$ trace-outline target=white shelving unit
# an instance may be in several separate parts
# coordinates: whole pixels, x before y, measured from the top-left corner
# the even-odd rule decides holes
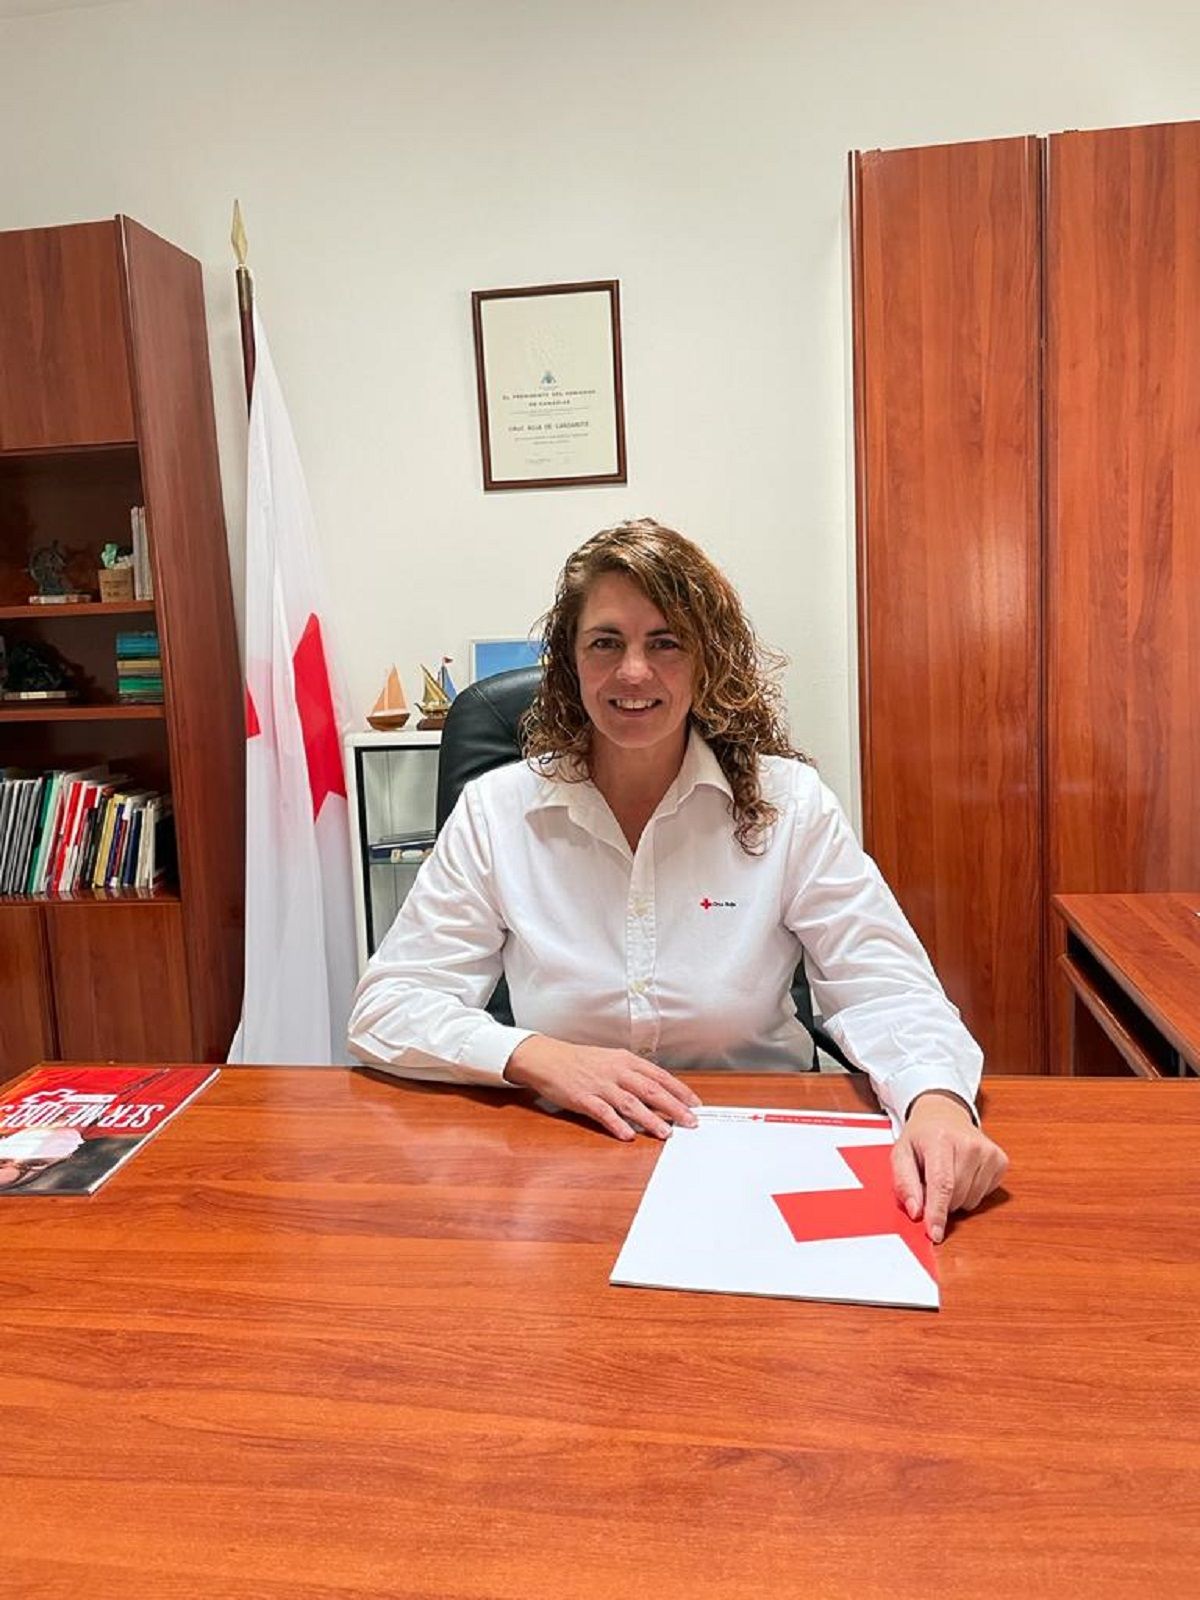
[[[360,972],[392,923],[424,857],[432,848],[435,832],[437,771],[441,736],[439,731],[402,730],[385,733],[372,731],[350,734],[345,741],[351,832],[356,942]]]

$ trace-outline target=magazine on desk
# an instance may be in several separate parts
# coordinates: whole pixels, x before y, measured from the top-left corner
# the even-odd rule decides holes
[[[73,1195],[91,1194],[219,1075],[217,1067],[141,1067],[39,1067],[0,1087],[0,1196],[44,1194]]]
[[[939,1292],[935,1251],[920,1219],[912,1221],[895,1196],[891,1175],[892,1125],[886,1115],[706,1106],[696,1109],[697,1129],[676,1128],[664,1146],[609,1280],[614,1284],[939,1309]]]

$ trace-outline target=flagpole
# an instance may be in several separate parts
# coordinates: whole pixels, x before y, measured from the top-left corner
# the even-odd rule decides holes
[[[231,234],[231,242],[237,259],[236,276],[245,388],[249,408],[253,387],[256,359],[253,312],[254,302],[253,279],[246,262],[247,240],[242,220],[239,203],[235,198]]]

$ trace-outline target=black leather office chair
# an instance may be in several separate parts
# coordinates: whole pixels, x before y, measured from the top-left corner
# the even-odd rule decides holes
[[[442,736],[438,774],[436,826],[439,833],[466,783],[497,766],[516,760],[520,757],[519,721],[532,699],[541,677],[540,667],[525,667],[501,673],[464,688],[456,697],[447,716]],[[793,980],[792,997],[799,1018],[814,1039],[813,1069],[817,1067],[816,1046],[851,1070],[857,1070],[815,1020],[802,958]],[[487,1008],[500,1021],[511,1024],[513,1020],[506,983],[502,978]]]

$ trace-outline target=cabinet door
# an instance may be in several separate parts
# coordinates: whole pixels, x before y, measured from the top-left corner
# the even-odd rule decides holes
[[[1200,379],[1200,123],[1063,134],[1050,139],[1047,227],[1048,365],[1048,787],[1050,888],[1057,893],[1194,889],[1200,875]]]
[[[38,449],[133,441],[134,431],[118,238],[114,222],[0,233],[0,450]]]
[[[67,1060],[157,1061],[186,1062],[192,1058],[191,1025],[179,903],[150,901],[95,903],[49,903],[45,908],[49,953],[54,975],[59,1054]]]
[[[0,1081],[16,1075],[42,1060],[56,1056],[54,1026],[40,908],[35,905],[0,904]]]
[[[864,154],[857,167],[855,219],[861,725],[865,839],[995,1072],[1024,1073],[1042,1069],[1043,1042],[1039,733],[1039,163],[1036,139],[1011,140]]]

